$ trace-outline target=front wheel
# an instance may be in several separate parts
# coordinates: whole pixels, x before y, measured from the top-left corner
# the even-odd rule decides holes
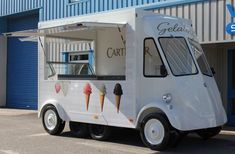
[[[65,126],[65,121],[64,121],[60,118],[56,109],[54,106],[48,106],[43,110],[42,117],[42,121],[44,128],[49,134],[54,135],[59,135],[63,130]]]
[[[221,125],[220,127],[216,127],[212,128],[204,129],[196,131],[196,132],[202,139],[206,140],[215,136],[219,134],[222,128]]]
[[[140,132],[141,138],[144,144],[148,147],[153,150],[164,150],[168,146],[170,139],[170,126],[166,118],[161,114],[151,114],[144,118],[144,119],[141,125]]]

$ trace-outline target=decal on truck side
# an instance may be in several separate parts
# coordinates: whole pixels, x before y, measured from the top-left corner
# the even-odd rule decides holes
[[[123,93],[122,89],[121,84],[117,83],[115,86],[113,93],[115,94],[116,105],[117,109],[117,113],[119,113],[120,105],[121,101],[121,97],[123,94]]]
[[[119,114],[121,101],[121,98],[123,94],[123,90],[121,85],[120,83],[116,83],[113,90],[113,94],[115,95],[115,100],[117,113]],[[62,91],[64,96],[67,96],[69,89],[70,82],[62,81],[58,82],[56,82],[54,87],[55,89],[56,94],[58,94]],[[87,82],[83,88],[83,92],[85,96],[85,108],[87,112],[89,109],[90,99],[92,92],[92,88],[90,84],[90,83]],[[105,99],[107,92],[106,86],[103,82],[98,89],[99,89],[99,98],[100,106],[100,110],[102,113],[104,109]]]
[[[86,107],[87,112],[89,108],[90,94],[92,93],[92,89],[89,83],[86,83],[85,87],[84,85],[83,93],[85,94],[86,106]]]
[[[107,93],[105,84],[102,84],[99,90],[100,90],[100,94],[99,92],[100,96],[100,102],[101,108],[101,112],[103,112],[103,111],[104,104],[105,96]]]
[[[60,81],[62,82],[57,82],[55,85],[55,91],[58,95],[60,92],[61,91],[62,91],[64,96],[66,97],[68,93],[70,82],[68,81]]]
[[[110,46],[107,50],[107,57],[109,58],[113,58],[115,56],[121,57],[122,56],[126,56],[126,49],[124,48],[117,48],[115,49],[111,47]]]
[[[61,88],[61,86],[59,82],[58,81],[55,85],[55,90],[57,94],[60,92]]]
[[[168,32],[168,33],[177,32],[185,32],[191,35],[195,36],[195,33],[187,27],[186,26],[182,26],[177,23],[173,25],[172,25],[168,22],[164,22],[160,23],[157,27],[157,30],[160,32],[157,34],[162,35],[163,35]]]

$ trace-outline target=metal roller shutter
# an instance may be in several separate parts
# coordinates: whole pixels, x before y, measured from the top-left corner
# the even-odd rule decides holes
[[[37,74],[38,70],[38,64],[37,43],[27,42],[21,42],[16,38],[8,38],[8,42],[7,45],[8,49],[7,58],[7,107],[13,108],[32,109],[37,109],[38,93],[38,83],[37,85],[38,78]],[[8,31],[10,32],[37,28],[38,22],[38,14],[34,14],[30,15],[10,18],[8,20]]]

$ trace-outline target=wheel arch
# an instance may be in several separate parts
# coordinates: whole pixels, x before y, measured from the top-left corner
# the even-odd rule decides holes
[[[136,124],[136,128],[139,129],[140,129],[141,124],[144,118],[148,115],[154,113],[159,113],[165,116],[165,117],[168,121],[171,126],[175,128],[179,128],[180,125],[174,117],[175,117],[174,114],[175,116],[174,112],[170,112],[167,106],[159,105],[157,104],[159,103],[153,103],[149,104],[143,107],[138,114]]]
[[[58,113],[60,118],[65,121],[69,118],[68,117],[63,107],[58,102],[53,100],[54,101],[47,101],[41,105],[40,110],[39,108],[38,118],[41,118],[44,111],[48,106],[52,106],[55,107]]]

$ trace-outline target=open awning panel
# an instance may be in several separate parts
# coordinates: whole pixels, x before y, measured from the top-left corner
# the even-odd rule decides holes
[[[41,29],[34,29],[22,31],[13,32],[3,33],[4,36],[9,37],[40,37],[44,36],[53,37],[62,37],[67,36],[65,33],[69,34],[69,32],[73,32],[76,31],[76,38],[79,39],[86,40],[90,40],[95,36],[93,36],[95,31],[100,29],[113,28],[121,28],[125,26],[127,24],[125,23],[110,23],[90,22],[80,22],[73,24],[60,26],[56,27]]]

